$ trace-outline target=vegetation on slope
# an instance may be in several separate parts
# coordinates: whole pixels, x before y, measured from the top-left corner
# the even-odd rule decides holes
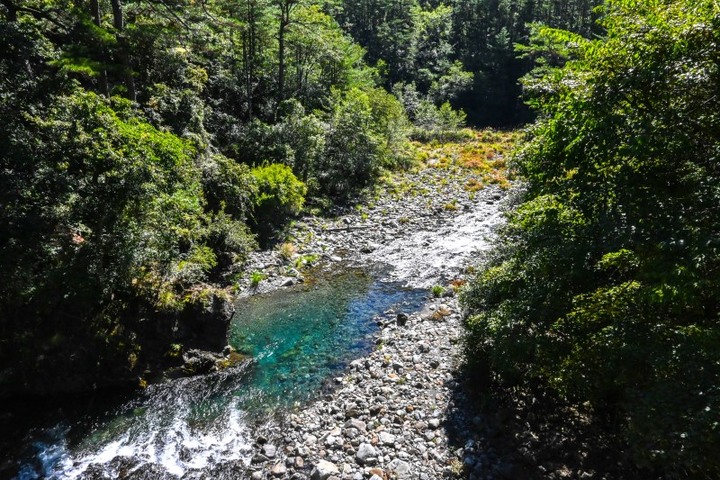
[[[720,88],[720,9],[715,1],[650,1],[612,0],[604,7],[602,25],[608,34],[595,40],[548,28],[537,28],[534,44],[547,61],[524,82],[542,116],[530,132],[531,138],[516,157],[517,168],[526,181],[522,202],[511,213],[496,250],[463,295],[468,310],[469,351],[500,385],[537,389],[589,408],[595,423],[620,436],[626,446],[625,468],[635,467],[654,477],[716,478],[719,474],[720,410],[720,242],[720,113],[717,107]]]
[[[394,168],[403,161],[409,123],[400,101],[375,85],[376,71],[363,64],[363,52],[316,3],[310,1],[177,3],[120,1],[4,0],[0,4],[0,53],[0,295],[0,381],[3,393],[68,390],[135,381],[156,363],[177,357],[177,345],[218,348],[206,332],[222,330],[222,321],[212,322],[212,316],[227,317],[228,292],[223,289],[241,271],[244,255],[302,208],[306,195],[343,199],[374,180],[383,168]]]

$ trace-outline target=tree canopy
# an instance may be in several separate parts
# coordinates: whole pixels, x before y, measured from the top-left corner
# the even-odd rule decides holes
[[[494,256],[490,257],[464,297],[469,308],[469,348],[505,385],[541,386],[577,404],[588,402],[596,417],[616,426],[628,448],[629,465],[664,476],[715,477],[720,471],[718,460],[720,391],[720,284],[717,273],[720,263],[720,189],[720,116],[717,109],[720,84],[720,7],[713,1],[662,0],[654,1],[611,0],[603,7],[601,25],[607,34],[594,40],[546,27],[535,28],[532,50],[542,53],[541,67],[523,81],[541,117],[530,130],[530,139],[514,159],[520,172],[527,180],[521,203],[512,212]]]

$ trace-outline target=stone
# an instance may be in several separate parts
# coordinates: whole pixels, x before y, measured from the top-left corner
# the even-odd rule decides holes
[[[183,353],[182,357],[184,362],[183,369],[186,374],[193,375],[210,373],[216,369],[217,362],[220,358],[219,356],[213,353],[197,349],[193,349]]]
[[[262,480],[263,478],[263,473],[260,471],[256,471],[251,474],[251,480]]]
[[[270,459],[269,458],[261,454],[256,454],[251,458],[251,463],[256,464],[258,464],[266,462]]]
[[[275,458],[275,457],[277,453],[277,447],[271,444],[266,443],[261,447],[261,451],[263,455],[267,457],[269,459]]]
[[[361,432],[366,432],[367,430],[366,423],[356,418],[350,418],[349,420],[345,422],[344,427],[347,428],[354,428]],[[347,411],[346,414],[347,416]]]
[[[287,472],[287,467],[282,463],[277,463],[272,467],[270,471],[271,475],[278,477],[280,477],[286,474]]]
[[[385,445],[394,445],[396,437],[392,434],[388,432],[384,431],[380,433],[378,437],[381,443]]]
[[[396,319],[396,324],[399,326],[406,326],[409,319],[409,315],[403,312],[401,312],[397,314]]]
[[[311,480],[328,480],[332,476],[340,473],[339,468],[334,463],[324,460],[319,460],[313,469],[310,476]]]
[[[367,254],[371,253],[377,249],[377,245],[370,243],[364,245],[360,248],[360,252],[363,253]]]
[[[396,458],[390,462],[388,466],[390,470],[394,473],[395,478],[401,479],[406,478],[410,478],[411,471],[411,467],[409,463],[405,461]]]
[[[358,448],[355,456],[356,460],[360,465],[364,465],[368,463],[373,459],[377,458],[377,452],[375,448],[371,444],[367,443],[362,443]]]
[[[281,284],[282,287],[287,287],[291,286],[295,284],[295,279],[291,278],[286,278]]]

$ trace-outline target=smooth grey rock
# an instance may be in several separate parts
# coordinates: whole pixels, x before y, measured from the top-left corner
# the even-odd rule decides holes
[[[263,455],[267,457],[269,459],[275,458],[275,457],[277,453],[277,447],[271,444],[266,443],[261,447],[261,451]]]
[[[409,478],[411,473],[411,465],[407,462],[396,458],[390,462],[388,466],[390,470],[394,473],[396,478],[401,479],[405,478]]]
[[[363,433],[367,431],[366,423],[356,418],[350,418],[349,420],[345,422],[344,427],[347,428],[354,428]]]
[[[311,480],[328,480],[332,475],[340,474],[339,468],[334,463],[324,460],[319,460],[312,471],[310,476]]]
[[[377,457],[377,452],[375,448],[371,444],[367,443],[362,443],[358,448],[355,457],[357,462],[362,465],[366,464],[373,458]]]
[[[381,442],[385,445],[393,445],[395,442],[396,436],[388,432],[384,431],[380,433],[378,437],[380,441]]]

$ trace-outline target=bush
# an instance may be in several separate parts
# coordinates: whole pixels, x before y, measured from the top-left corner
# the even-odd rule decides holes
[[[457,140],[464,140],[466,135],[461,129],[465,126],[466,114],[461,110],[454,110],[448,101],[444,103],[439,107],[436,107],[430,100],[422,100],[416,112],[414,123],[416,127],[413,133],[413,137],[419,140],[426,141],[435,139],[443,142]]]
[[[303,207],[307,190],[306,186],[293,173],[291,168],[285,165],[277,164],[271,164],[251,169],[251,173],[255,180],[257,191],[253,200],[254,209],[253,218],[256,228],[263,234],[268,234],[273,228],[278,226],[290,216],[298,214]]]
[[[497,249],[462,296],[468,311],[468,351],[484,361],[503,385],[541,386],[574,403],[591,405],[597,419],[605,419],[625,443],[632,465],[656,476],[716,478],[720,473],[717,450],[720,445],[720,389],[720,283],[719,279],[720,193],[716,187],[720,172],[720,115],[713,106],[720,83],[717,52],[706,47],[720,38],[713,2],[639,2],[620,0],[608,2],[603,23],[607,30],[606,38],[589,41],[568,33],[541,28],[539,44],[560,46],[571,55],[564,67],[529,77],[526,84],[543,116],[515,161],[528,183],[522,204],[510,216]]]
[[[224,158],[210,156],[201,161],[190,142],[157,129],[138,117],[127,100],[110,100],[79,90],[57,98],[47,109],[22,112],[16,117],[12,135],[1,134],[5,149],[1,156],[0,223],[5,226],[0,233],[0,305],[2,309],[0,355],[3,364],[16,366],[12,389],[48,389],[43,380],[73,371],[86,379],[123,379],[137,363],[141,340],[137,338],[138,319],[180,310],[195,297],[187,294],[228,260],[225,255],[241,256],[254,244],[243,223],[244,202],[243,179],[247,174],[233,168]],[[215,212],[207,212],[204,187],[209,192]],[[77,384],[53,388],[80,388]],[[223,211],[227,207],[235,217]]]
[[[379,174],[382,168],[402,166],[410,156],[407,149],[407,128],[408,122],[401,104],[391,95],[378,89],[367,91],[352,89],[343,94],[335,91],[332,98],[332,104],[324,152],[313,172],[318,192],[338,197],[346,197],[355,191],[369,185]]]
[[[369,98],[367,93],[354,88],[343,95],[335,91],[324,153],[314,173],[320,192],[339,197],[347,196],[355,190],[368,185],[379,173],[381,161],[381,154],[380,150],[381,140],[373,130],[373,116]]]

